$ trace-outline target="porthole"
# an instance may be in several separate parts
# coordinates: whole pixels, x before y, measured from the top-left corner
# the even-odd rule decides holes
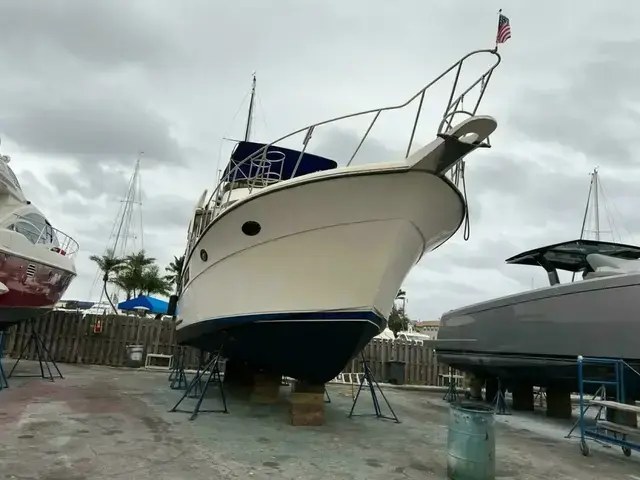
[[[208,259],[208,254],[205,249],[201,249],[200,252],[200,257],[203,262],[206,262]]]
[[[261,230],[261,226],[258,222],[252,221],[246,221],[242,226],[242,231],[245,235],[250,236],[254,236],[258,234]]]

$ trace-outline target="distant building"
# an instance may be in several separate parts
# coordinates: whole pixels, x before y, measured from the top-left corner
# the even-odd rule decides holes
[[[415,330],[418,332],[427,334],[433,337],[438,331],[440,323],[439,321],[419,321],[415,323]]]

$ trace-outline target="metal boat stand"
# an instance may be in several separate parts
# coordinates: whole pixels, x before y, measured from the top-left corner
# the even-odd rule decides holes
[[[539,408],[545,407],[544,406],[545,402],[547,401],[547,397],[545,389],[542,387],[538,387],[538,391],[535,393],[534,398],[534,405],[537,399]]]
[[[324,403],[331,403],[331,399],[329,395],[328,391],[325,386],[324,392],[325,400],[324,398]]]
[[[376,416],[374,417],[395,421],[395,423],[401,423],[380,386],[375,378],[363,353],[361,353],[364,374],[362,378],[357,392],[354,399],[348,418],[355,416]],[[353,413],[360,394],[365,384],[365,381],[370,392],[374,408],[374,414],[355,414]],[[382,414],[380,403],[377,396],[376,389],[377,388],[390,411],[393,416],[389,416]]]
[[[189,384],[183,395],[170,412],[180,412],[191,413],[190,420],[194,420],[200,413],[229,413],[227,407],[225,394],[219,369],[220,351],[210,354],[207,363],[200,372],[200,368]],[[202,410],[201,406],[210,383],[217,383],[223,404],[223,409],[213,410]],[[193,398],[192,391],[197,388],[202,388],[196,404],[192,411],[177,409],[183,400],[188,397]],[[208,378],[201,387],[202,378],[208,371]]]
[[[168,377],[168,381],[171,382],[173,381],[179,367],[181,360],[182,356],[183,358],[184,351],[182,347],[177,347],[178,353],[179,354],[175,357],[179,360],[178,361],[174,363],[171,369]]]
[[[601,385],[593,396],[589,400],[585,401],[586,406],[583,412],[583,414],[587,412],[592,406],[594,406],[593,402],[599,400],[606,401],[607,398],[606,393],[606,385]],[[572,426],[570,430],[564,438],[572,438],[574,430],[579,427],[580,423],[580,418],[578,418]],[[602,412],[604,408],[603,406],[597,406],[598,410],[594,418],[596,422],[600,421],[602,418]],[[610,447],[609,445],[606,445],[599,441],[600,440],[595,439],[596,442],[602,444],[603,446]]]
[[[498,385],[498,389],[496,394],[492,402],[492,406],[494,409],[495,414],[500,415],[511,415],[508,409],[505,397],[504,392],[500,378],[497,378]]]
[[[185,350],[181,346],[178,355],[178,359],[174,367],[171,371],[169,377],[170,384],[170,388],[174,390],[181,390],[185,389],[188,385],[188,381],[187,377],[185,373],[184,365],[185,361]]]
[[[52,382],[54,382],[54,377],[49,364],[53,365],[60,379],[64,379],[62,374],[56,363],[53,359],[42,338],[37,332],[35,328],[35,323],[32,319],[28,320],[31,328],[31,332],[29,338],[23,347],[7,378],[18,377],[40,377],[44,379],[48,379]],[[34,374],[30,374],[14,375],[14,372],[20,360],[24,358],[25,353],[31,344],[34,345],[36,354],[40,369],[40,375]],[[46,367],[48,375],[45,375],[44,367]]]
[[[459,395],[456,387],[456,383],[457,383],[454,379],[452,370],[453,369],[449,368],[449,376],[448,374],[449,381],[447,390],[443,396],[443,400],[449,403],[453,402],[458,400]]]
[[[204,373],[207,364],[205,358],[205,352],[200,349],[199,353],[197,366],[195,374],[197,378],[200,374],[200,379],[193,387],[191,391],[188,395],[189,398],[199,398],[203,391],[203,380],[202,380]],[[216,379],[210,380],[209,378],[208,382],[212,381],[215,383]],[[204,370],[202,370],[202,376],[201,373],[201,369],[205,366]],[[218,369],[219,371],[219,364]]]
[[[4,332],[0,330],[0,390],[4,389],[9,387],[7,379],[2,364],[2,359],[4,355]]]

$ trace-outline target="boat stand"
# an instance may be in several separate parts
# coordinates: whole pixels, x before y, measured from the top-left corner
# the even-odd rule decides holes
[[[443,400],[449,403],[457,401],[459,396],[456,386],[456,381],[453,377],[452,371],[453,370],[449,369],[449,377],[448,375],[449,381],[447,390],[444,395]]]
[[[541,408],[545,406],[545,402],[547,401],[547,397],[545,389],[542,387],[538,387],[538,390],[534,396],[534,405],[537,399],[538,401],[538,406]]]
[[[584,403],[587,405],[584,409],[583,414],[587,412],[592,406],[594,406],[593,402],[599,400],[606,401],[606,385],[601,385],[593,396],[588,400]],[[569,432],[564,438],[572,438],[573,431],[580,426],[580,418],[578,418],[572,426]],[[602,416],[603,406],[598,406],[598,410],[594,418],[596,422],[600,421]],[[601,443],[597,439],[596,442]]]
[[[40,377],[54,382],[54,377],[50,367],[50,363],[54,367],[60,379],[64,379],[62,374],[56,363],[53,359],[42,338],[37,332],[35,328],[35,323],[33,320],[29,320],[31,331],[28,341],[24,345],[16,361],[7,377],[9,378],[16,377]],[[34,374],[13,375],[18,364],[31,344],[34,345],[36,354],[40,369],[40,375]],[[48,375],[45,375],[44,367],[46,367]]]
[[[324,392],[325,400],[324,398],[324,403],[331,403],[331,399],[329,395],[328,391],[325,386]]]
[[[498,385],[498,389],[496,394],[492,402],[493,409],[496,415],[511,415],[508,409],[505,397],[504,392],[500,378],[497,379]]]
[[[4,389],[9,387],[6,375],[5,374],[4,369],[2,365],[2,359],[4,355],[4,332],[0,330],[0,390]]]
[[[175,362],[173,364],[168,377],[168,381],[171,382],[173,381],[176,374],[182,361],[184,354],[184,349],[181,347],[177,347],[178,354],[176,356],[178,360]]]
[[[219,369],[220,350],[219,352],[210,354],[208,362],[200,372],[200,368],[189,384],[183,395],[170,412],[178,412],[191,413],[190,420],[194,420],[200,413],[229,413],[227,408],[226,399]],[[217,383],[224,408],[216,410],[202,410],[201,406],[210,383]],[[193,410],[191,411],[177,409],[183,400],[188,397],[193,398],[192,393],[194,389],[201,389],[200,394]],[[208,370],[208,377],[203,386],[201,384],[202,379]]]
[[[202,380],[204,373],[207,369],[205,361],[205,352],[201,350],[199,353],[197,366],[195,375],[196,377],[200,376],[200,380],[194,385],[191,391],[188,395],[188,398],[199,398],[203,391],[203,380]],[[213,379],[213,380],[209,379],[207,382],[214,382],[217,380]],[[201,370],[204,364],[204,369],[201,376]],[[218,372],[219,370],[219,364],[218,366]]]
[[[185,373],[184,365],[185,359],[185,353],[184,349],[180,349],[178,356],[178,360],[175,366],[172,370],[169,376],[170,388],[174,390],[181,390],[185,389],[188,385],[188,381],[187,377]]]
[[[375,378],[363,353],[361,355],[363,366],[364,374],[362,378],[357,392],[354,399],[348,418],[355,416],[376,416],[374,417],[395,421],[395,423],[401,423],[394,411],[380,386]],[[374,414],[353,414],[354,410],[360,394],[365,384],[365,381],[370,392],[374,408]],[[387,416],[382,413],[380,403],[377,396],[376,389],[377,388],[390,411],[393,416]]]

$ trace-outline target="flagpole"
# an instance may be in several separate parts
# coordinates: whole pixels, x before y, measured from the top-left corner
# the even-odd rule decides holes
[[[498,50],[498,37],[497,32],[499,31],[500,23],[500,18],[502,10],[503,9],[499,9],[498,14],[498,27],[496,31],[496,35],[495,52],[499,51]]]

